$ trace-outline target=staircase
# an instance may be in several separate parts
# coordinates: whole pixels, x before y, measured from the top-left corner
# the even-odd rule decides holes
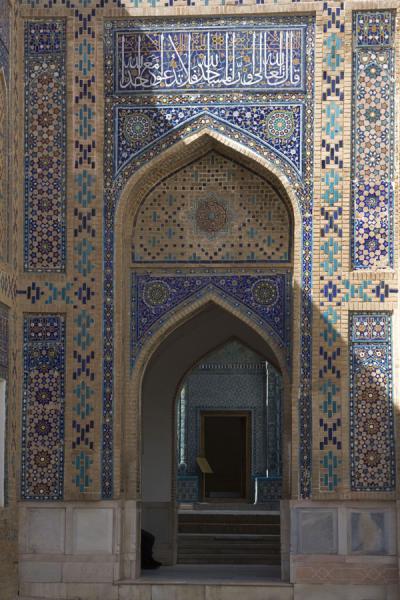
[[[213,512],[199,511],[186,511],[178,513],[178,564],[240,564],[263,565],[280,565],[280,517],[279,512],[271,512],[259,513],[239,511],[217,511]]]

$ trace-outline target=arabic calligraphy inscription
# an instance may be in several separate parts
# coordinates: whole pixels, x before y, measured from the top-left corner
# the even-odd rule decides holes
[[[269,27],[245,29],[202,28],[182,31],[169,29],[151,30],[116,30],[114,41],[117,57],[117,70],[115,84],[115,93],[146,92],[150,90],[169,91],[213,90],[218,89],[250,89],[268,91],[294,90],[301,91],[304,87],[304,29],[301,25],[292,27]]]

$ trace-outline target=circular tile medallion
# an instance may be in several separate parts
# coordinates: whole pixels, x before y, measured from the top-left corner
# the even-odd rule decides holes
[[[143,296],[144,301],[148,306],[152,307],[156,307],[165,304],[168,300],[170,296],[170,289],[167,284],[161,281],[154,281],[147,283],[144,289]]]
[[[151,135],[153,127],[153,122],[147,115],[139,114],[132,114],[125,119],[123,127],[123,133],[126,140],[134,146],[141,145],[149,139]]]
[[[252,293],[254,301],[258,304],[264,306],[269,307],[274,305],[278,299],[279,293],[275,282],[270,279],[262,279],[254,284],[252,287]]]
[[[288,141],[292,136],[295,130],[295,122],[293,114],[287,111],[274,110],[265,118],[265,132],[267,137],[281,141]]]
[[[200,202],[197,208],[195,217],[197,228],[202,231],[209,233],[215,233],[220,231],[226,227],[228,216],[227,211],[224,205],[216,199],[207,199]]]

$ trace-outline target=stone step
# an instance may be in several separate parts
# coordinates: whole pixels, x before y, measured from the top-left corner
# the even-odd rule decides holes
[[[194,533],[233,534],[263,534],[280,535],[280,524],[275,524],[240,523],[242,524],[227,522],[220,522],[219,523],[211,522],[183,523],[178,519],[178,534],[189,533]]]
[[[178,517],[179,522],[184,523],[208,522],[211,523],[224,523],[228,522],[240,524],[240,523],[267,524],[280,524],[280,514],[274,513],[264,513],[252,514],[246,513],[242,514],[238,513],[226,512],[211,513],[207,512],[191,512],[179,512]]]
[[[189,600],[192,598],[201,598],[204,600],[213,600],[218,599],[229,600],[281,600],[293,600],[293,585],[278,582],[270,583],[261,582],[256,580],[249,584],[245,583],[238,583],[225,581],[216,583],[211,581],[204,584],[199,584],[182,583],[182,577],[178,586],[170,582],[164,582],[160,583],[160,581],[148,582],[141,580],[139,590],[134,585],[127,583],[120,585],[120,589],[119,600],[136,600],[141,597],[146,598],[161,598]],[[181,566],[186,569],[186,564]],[[203,568],[208,568],[205,564]]]
[[[209,538],[206,540],[202,540],[190,538],[186,540],[179,540],[179,546],[183,548],[191,548],[195,547],[200,548],[207,548],[211,545],[214,546],[232,548],[232,551],[235,551],[235,548],[262,548],[266,547],[271,548],[279,548],[280,539],[276,539],[268,541],[264,540],[263,541],[253,540],[221,540],[217,538]]]
[[[263,555],[246,553],[246,554],[229,555],[211,554],[206,555],[192,554],[182,554],[178,553],[178,564],[218,564],[225,565],[234,564],[241,565],[239,564],[258,565],[280,565],[280,555],[278,556],[269,554]]]
[[[280,565],[280,514],[244,514],[221,513],[216,514],[212,513],[187,513],[178,515],[178,564],[231,564]]]
[[[279,546],[280,540],[280,536],[261,536],[257,537],[253,536],[230,536],[210,535],[195,535],[185,534],[178,537],[179,546],[186,547],[189,545],[195,545],[199,547],[206,547],[212,544],[224,545],[232,547],[232,548],[240,546],[241,547],[245,545],[253,547],[268,545],[269,546]]]
[[[182,556],[191,557],[195,556],[202,557],[213,556],[213,555],[226,558],[227,560],[232,557],[247,555],[258,556],[274,556],[272,557],[280,556],[280,549],[277,547],[262,547],[258,548],[244,547],[233,550],[226,547],[216,547],[200,548],[192,547],[190,548],[179,548],[178,557],[184,557]]]
[[[179,540],[178,541],[178,550],[180,553],[187,552],[196,552],[204,554],[208,552],[214,553],[217,552],[219,553],[224,552],[228,554],[234,554],[246,552],[255,553],[265,552],[280,553],[280,540],[273,540],[269,543],[264,541],[250,541],[246,540],[240,541],[238,540],[234,543],[227,540],[209,539],[201,541],[197,539]]]

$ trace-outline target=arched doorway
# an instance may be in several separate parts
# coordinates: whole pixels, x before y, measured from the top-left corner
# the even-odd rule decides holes
[[[281,372],[260,354],[237,338],[231,338],[201,359],[185,376],[180,386],[176,402],[176,502],[178,518],[177,564],[238,565],[259,564],[271,566],[280,564],[280,501],[282,497],[282,406],[283,384]]]
[[[259,505],[278,508],[281,497],[282,459],[282,402],[283,386],[282,375],[279,369],[257,352],[237,338],[231,338],[222,345],[208,353],[183,377],[176,400],[176,499],[179,504],[186,505],[204,503],[216,506],[223,504]]]
[[[163,564],[170,565],[187,561],[179,560],[178,551],[179,502],[177,484],[178,473],[176,459],[178,444],[177,438],[176,403],[177,392],[193,372],[193,365],[199,366],[205,362],[203,358],[214,354],[216,348],[225,348],[232,343],[232,336],[239,348],[246,348],[248,356],[256,356],[269,364],[277,372],[282,371],[283,398],[290,399],[290,383],[287,369],[281,364],[282,356],[277,357],[268,341],[268,336],[262,334],[231,311],[209,300],[188,318],[183,320],[157,348],[147,366],[143,381],[142,394],[142,454],[141,458],[142,496],[142,526],[156,536],[155,555]],[[259,429],[259,437],[254,442],[260,445],[267,440],[257,422],[265,407],[258,407],[260,398],[252,397],[239,411],[240,402],[227,401],[227,412],[248,416]],[[285,434],[281,452],[283,467],[283,494],[287,499],[289,492],[288,474],[289,460],[290,402],[282,402],[282,420],[284,424]],[[254,506],[254,490],[249,481],[248,491],[242,510],[247,508],[246,515]],[[267,462],[263,449],[253,447],[255,459],[264,466]],[[270,512],[271,506],[260,503],[253,515]],[[271,564],[271,557],[255,559],[250,563]],[[196,445],[195,434],[191,432],[191,444]],[[279,503],[275,504],[273,513],[279,514]],[[273,551],[279,554],[279,540]],[[244,563],[249,562],[237,556],[235,560]],[[249,382],[249,378],[241,383],[246,387]],[[248,474],[251,479],[253,464]],[[219,511],[227,506],[219,505]],[[231,505],[228,512],[232,513]]]
[[[296,387],[299,375],[298,364],[291,370],[290,357],[299,345],[299,322],[291,323],[291,305],[300,303],[300,229],[299,210],[277,176],[252,158],[222,144],[203,132],[183,148],[178,143],[174,157],[169,150],[165,152],[165,164],[158,156],[155,160],[161,173],[146,169],[146,176],[136,176],[124,191],[118,219],[120,236],[116,238],[117,254],[117,272],[124,274],[116,279],[117,305],[123,309],[116,313],[116,337],[124,343],[116,347],[116,358],[126,365],[126,377],[116,378],[116,397],[122,396],[121,428],[123,435],[121,454],[121,486],[124,497],[138,508],[145,505],[146,490],[157,489],[157,501],[171,503],[171,497],[157,477],[171,472],[174,461],[173,453],[162,452],[163,461],[154,460],[153,470],[146,470],[145,451],[148,438],[144,426],[144,417],[147,409],[145,380],[149,380],[149,366],[167,338],[189,320],[193,323],[197,313],[206,314],[205,306],[211,302],[244,323],[264,341],[263,356],[268,356],[285,374],[285,393],[287,410],[283,432],[283,447],[288,450],[296,433],[291,430],[292,385]],[[173,391],[169,396],[173,403],[180,380],[199,358],[234,335],[234,326],[221,340],[213,342],[208,337],[206,346],[181,369]],[[164,546],[170,564],[176,560],[176,522],[171,504],[167,520],[171,525]],[[288,457],[283,482],[283,497],[289,498],[290,467]],[[133,565],[129,551],[123,567],[128,577],[138,572]],[[164,428],[160,441],[175,434],[172,420]],[[132,548],[128,534],[123,533],[127,548]],[[168,471],[162,468],[164,457],[168,456]],[[174,361],[173,353],[169,351],[170,372]],[[142,525],[147,517],[145,508],[142,512]],[[270,312],[272,302],[277,312]],[[276,291],[271,294],[271,281]],[[171,419],[175,411],[171,403]],[[127,322],[131,333],[127,337]],[[257,351],[252,341],[248,345]]]

